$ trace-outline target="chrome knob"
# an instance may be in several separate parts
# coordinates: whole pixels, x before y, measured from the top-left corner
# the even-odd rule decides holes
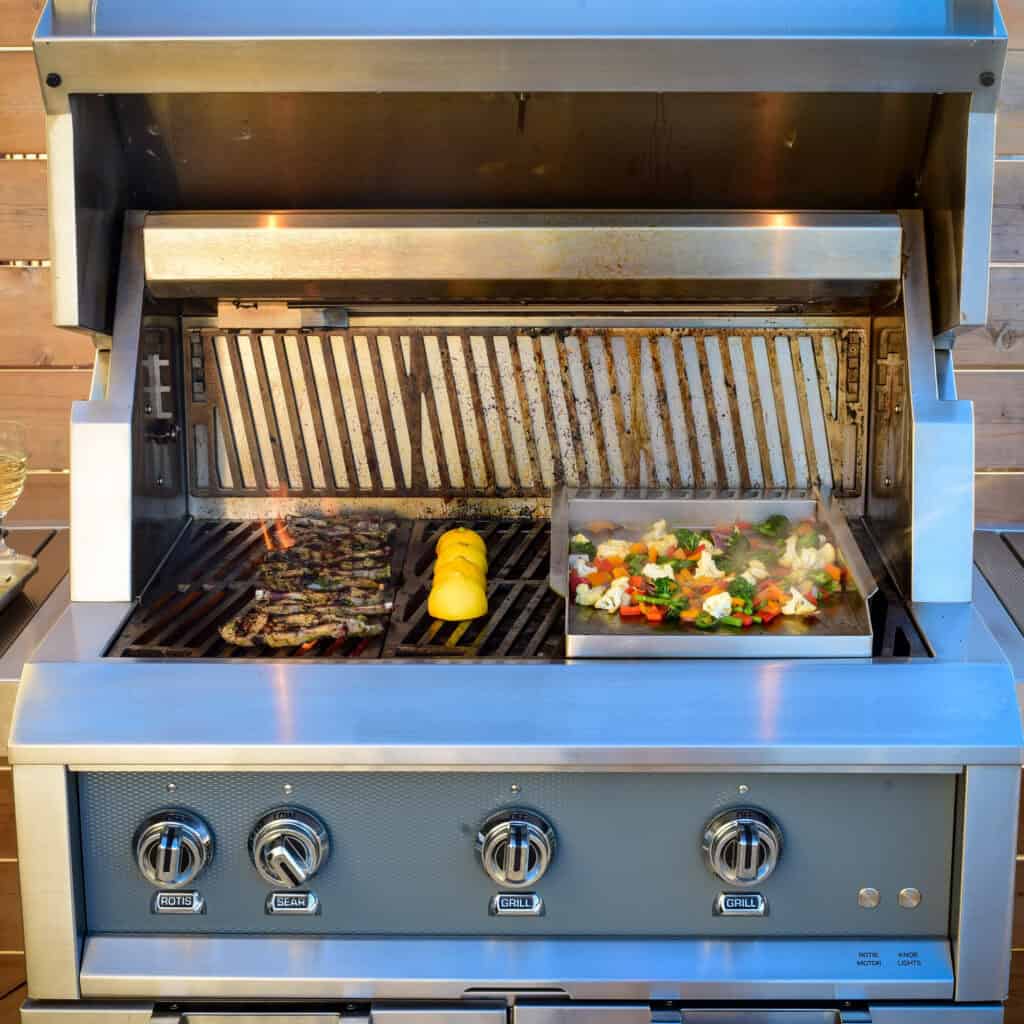
[[[249,839],[250,856],[259,875],[274,887],[297,888],[305,884],[317,873],[327,860],[330,848],[328,832],[322,821],[311,813],[296,808],[282,807],[268,812],[257,823]]]
[[[512,809],[497,813],[486,820],[478,831],[477,848],[484,871],[497,884],[505,887],[520,888],[531,886],[541,879],[549,868],[555,852],[556,838],[552,825],[543,817],[533,812],[520,809]]]
[[[213,857],[213,840],[211,832],[204,821],[190,812],[176,809],[169,809],[158,812],[143,822],[133,838],[137,865],[144,878],[154,886],[162,888],[180,888],[193,881]]]
[[[703,838],[703,852],[708,869],[727,885],[751,886],[766,880],[776,868],[782,850],[783,836],[780,827],[766,813],[750,808],[734,808],[721,813],[709,821],[705,828]]]

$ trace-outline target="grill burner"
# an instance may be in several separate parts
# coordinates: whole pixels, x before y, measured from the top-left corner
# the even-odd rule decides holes
[[[258,583],[256,572],[268,545],[281,547],[276,526],[258,521],[193,521],[108,652],[108,657],[279,657],[336,658],[359,657],[560,657],[563,652],[563,601],[547,587],[551,528],[544,520],[404,520],[391,538],[394,551],[391,571],[398,590],[388,628],[383,636],[320,640],[290,648],[239,647],[224,642],[218,627],[253,604]],[[488,589],[490,612],[486,617],[465,624],[432,620],[425,612],[437,539],[442,532],[456,525],[470,526],[485,538],[490,562]]]
[[[253,604],[258,583],[256,571],[269,543],[280,547],[276,525],[256,520],[237,521],[193,520],[108,652],[109,657],[216,658],[486,657],[556,659],[564,656],[563,601],[549,589],[550,524],[547,520],[513,519],[446,520],[401,520],[393,538],[392,572],[397,589],[388,627],[382,636],[324,639],[290,648],[239,647],[224,642],[218,627]],[[489,615],[464,624],[432,620],[426,610],[437,538],[455,525],[469,526],[487,540]],[[880,587],[871,603],[876,657],[927,657],[929,653],[904,606],[863,523],[851,519],[850,528]]]

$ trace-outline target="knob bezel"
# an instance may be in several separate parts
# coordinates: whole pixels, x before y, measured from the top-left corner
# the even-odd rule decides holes
[[[557,838],[554,828],[548,820],[538,813],[522,808],[512,808],[493,814],[481,825],[477,835],[476,846],[482,868],[491,880],[504,888],[521,889],[531,887],[541,880],[550,868],[557,848]],[[527,864],[521,878],[512,877],[507,870],[503,854],[511,838],[517,834],[527,845]]]
[[[308,883],[326,863],[330,853],[330,838],[325,824],[314,814],[297,807],[281,806],[266,812],[256,824],[250,835],[248,845],[251,862],[262,879],[275,888],[296,889]],[[290,875],[285,871],[276,869],[268,858],[275,845],[286,842],[298,871]]]
[[[136,864],[143,878],[158,889],[175,889],[190,885],[211,862],[214,852],[213,835],[206,823],[192,812],[177,807],[158,811],[149,817],[139,826],[133,838]],[[171,876],[161,875],[160,870],[153,858],[164,839],[165,834],[173,830],[179,834],[179,848],[187,853],[189,859],[186,867],[178,870]]]
[[[730,886],[749,887],[759,885],[772,875],[778,865],[784,842],[782,830],[776,821],[764,811],[749,807],[739,807],[726,810],[712,818],[705,827],[702,840],[702,850],[706,865],[711,873]],[[745,832],[753,837],[758,846],[758,861],[751,876],[747,877],[727,862],[726,857],[731,845],[738,841]],[[764,849],[763,860],[759,852]]]

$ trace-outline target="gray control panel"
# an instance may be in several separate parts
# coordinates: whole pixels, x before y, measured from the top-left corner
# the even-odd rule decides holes
[[[87,926],[89,933],[536,935],[925,937],[947,934],[954,841],[955,776],[938,774],[341,772],[102,772],[78,774]]]

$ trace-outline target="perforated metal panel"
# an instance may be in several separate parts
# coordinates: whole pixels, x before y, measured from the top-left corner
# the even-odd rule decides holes
[[[753,328],[533,329],[380,327],[321,333],[200,329],[186,333],[191,489],[197,496],[367,496],[388,495],[547,496],[552,485],[702,487],[832,487],[841,497],[861,495],[864,479],[867,334],[865,325],[784,329]]]

